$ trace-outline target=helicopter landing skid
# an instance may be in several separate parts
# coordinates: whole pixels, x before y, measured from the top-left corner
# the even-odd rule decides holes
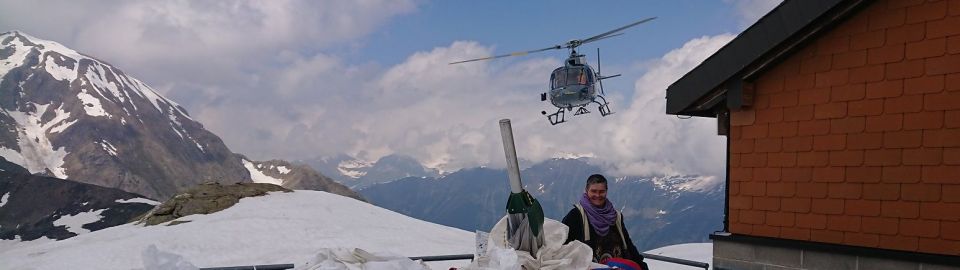
[[[598,108],[601,114],[601,116],[607,116],[614,113],[610,110],[609,106],[609,102],[606,101],[604,97],[597,95],[603,100],[603,104],[595,100],[593,102],[599,104]]]
[[[544,111],[542,111],[542,114],[546,115],[551,125],[557,125],[557,124],[565,122],[565,113],[563,109],[561,108],[562,109],[558,109],[558,111],[554,113],[548,114]]]

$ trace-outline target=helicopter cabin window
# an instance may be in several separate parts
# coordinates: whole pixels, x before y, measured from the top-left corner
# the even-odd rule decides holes
[[[555,70],[551,76],[552,88],[555,88],[570,85],[585,85],[594,80],[592,72],[583,67],[563,67]]]
[[[565,83],[566,73],[562,68],[554,71],[551,76],[551,88],[555,88],[563,86]]]

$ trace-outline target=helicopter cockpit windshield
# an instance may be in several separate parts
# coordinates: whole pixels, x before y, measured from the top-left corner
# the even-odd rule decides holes
[[[574,67],[562,67],[555,69],[551,76],[551,88],[553,89],[566,86],[575,85],[587,85],[593,82],[594,80],[593,72],[584,66],[576,66]]]

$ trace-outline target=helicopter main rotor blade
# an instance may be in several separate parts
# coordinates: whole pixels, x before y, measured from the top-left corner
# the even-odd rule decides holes
[[[573,49],[583,44],[604,39],[621,35],[625,33],[617,33],[623,30],[649,21],[658,18],[656,17],[651,17],[630,24],[592,37],[582,40],[573,40],[561,45],[557,45],[545,48],[528,51],[522,51],[499,55],[453,62],[448,64],[456,64],[500,58],[514,56],[520,56],[543,51],[566,48]]]
[[[584,44],[606,38],[610,35],[631,27],[650,21],[658,17],[651,17],[627,25],[607,32],[588,38],[581,41],[580,44]]]
[[[451,64],[456,64],[469,62],[487,60],[506,57],[515,56],[519,56],[526,55],[530,53],[534,53],[548,50],[559,49],[564,48],[558,44],[554,46],[548,47],[546,48],[528,51],[513,52],[511,53],[493,56],[481,58],[467,60],[448,63]]]
[[[591,41],[596,41],[605,39],[618,36],[625,34],[626,33],[618,33],[610,35],[609,35],[599,38],[593,40]]]

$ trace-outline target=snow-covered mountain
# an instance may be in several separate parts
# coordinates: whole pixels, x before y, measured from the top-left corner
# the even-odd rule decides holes
[[[364,176],[367,170],[372,164],[369,162],[355,158],[349,155],[343,153],[333,156],[319,157],[303,160],[298,160],[297,163],[305,164],[313,168],[337,182],[348,186],[356,182],[356,179]]]
[[[178,104],[162,96],[149,86],[108,63],[80,53],[52,41],[43,40],[18,31],[0,34],[0,159],[24,168],[31,173],[115,188],[157,199],[165,199],[183,188],[210,181],[235,182],[250,182],[259,169],[245,166],[244,157],[231,152],[219,137],[205,129]],[[337,185],[308,168],[301,168],[301,175],[311,175],[309,179],[286,179],[284,174],[273,176],[285,179],[283,184],[289,188],[301,188]],[[338,193],[359,197],[343,188],[335,188]]]
[[[318,190],[325,191],[346,196],[360,200],[364,200],[360,195],[347,187],[332,180],[306,165],[292,163],[282,160],[258,161],[251,161],[242,156],[241,161],[244,167],[249,171],[252,181],[256,183],[268,183],[278,185],[292,189],[299,189]]]
[[[321,157],[300,161],[331,177],[336,181],[355,189],[408,177],[439,177],[439,172],[435,169],[426,168],[417,160],[408,156],[396,154],[385,156],[373,162],[358,159],[346,154],[341,154],[331,157]]]
[[[638,248],[649,249],[679,243],[705,242],[710,233],[722,228],[723,200],[723,184],[720,178],[707,176],[635,176],[619,177],[607,175],[610,189],[609,198],[624,215],[628,229]],[[360,193],[373,204],[424,220],[468,230],[489,228],[503,213],[509,190],[506,171],[502,169],[473,168],[466,169],[436,178],[411,177],[362,189]],[[572,208],[583,192],[585,180],[589,175],[604,171],[599,166],[590,164],[588,158],[572,159],[551,159],[522,170],[521,174],[525,189],[537,198],[544,209],[546,217],[559,220]]]

